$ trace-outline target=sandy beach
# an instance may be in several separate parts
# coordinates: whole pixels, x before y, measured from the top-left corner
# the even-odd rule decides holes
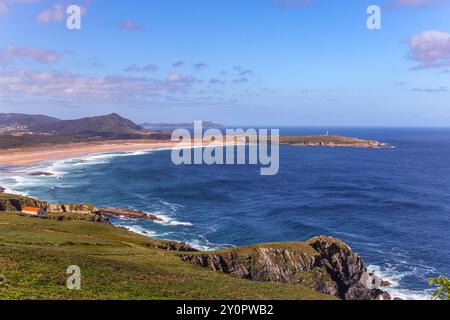
[[[0,165],[9,166],[22,166],[36,164],[43,161],[63,159],[82,156],[90,154],[110,152],[144,150],[148,150],[166,148],[172,148],[176,146],[176,142],[155,140],[113,140],[109,141],[88,142],[78,143],[73,143],[61,145],[57,145],[34,147],[14,149],[4,150],[0,151]]]
[[[56,160],[72,158],[99,153],[146,150],[151,150],[177,148],[188,148],[200,146],[207,147],[219,147],[229,144],[221,141],[212,142],[204,140],[202,144],[190,143],[181,143],[168,140],[149,140],[138,139],[136,140],[111,140],[65,144],[23,148],[3,150],[0,150],[0,166],[25,166],[37,164],[43,161]],[[234,145],[246,144],[242,141],[235,141]]]

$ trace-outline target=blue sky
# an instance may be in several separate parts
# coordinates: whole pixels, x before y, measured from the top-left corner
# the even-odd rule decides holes
[[[210,120],[233,125],[370,126],[447,126],[450,122],[450,1],[444,0],[212,0],[85,0],[57,1],[35,0],[0,0],[0,112],[43,113],[67,119],[116,112],[138,122],[174,122],[198,120]],[[71,4],[78,4],[83,10],[81,30],[67,30],[65,8]],[[368,30],[366,9],[370,4],[380,5],[382,12],[382,30]]]

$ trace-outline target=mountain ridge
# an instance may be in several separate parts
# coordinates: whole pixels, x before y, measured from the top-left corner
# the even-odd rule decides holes
[[[35,125],[31,126],[31,130],[35,132],[53,133],[62,134],[85,133],[89,132],[96,133],[126,133],[143,130],[143,128],[130,120],[122,117],[115,113],[99,116],[89,117],[73,120],[64,120]]]

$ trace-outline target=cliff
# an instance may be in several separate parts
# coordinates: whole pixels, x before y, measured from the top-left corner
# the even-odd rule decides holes
[[[3,211],[15,212],[20,211],[23,206],[26,206],[42,208],[46,208],[49,203],[42,201],[27,197],[18,195],[13,195],[4,193],[0,193],[0,212]]]
[[[390,295],[379,288],[373,288],[373,283],[384,283],[368,272],[361,258],[351,250],[351,248],[341,241],[333,238],[323,236],[314,238],[306,242],[262,244],[210,252],[199,252],[188,245],[174,242],[149,240],[154,248],[167,252],[175,252],[173,258],[170,263],[177,261],[181,264],[191,265],[194,269],[201,269],[206,268],[243,279],[261,283],[283,284],[290,290],[296,289],[304,293],[306,288],[314,292],[333,296],[340,299],[349,300],[390,300]],[[0,211],[19,212],[22,206],[33,206],[47,209],[46,214],[40,219],[32,219],[36,224],[48,225],[43,220],[49,221],[48,226],[59,228],[56,223],[66,226],[62,221],[69,220],[80,220],[102,222],[107,222],[111,216],[129,214],[136,218],[143,217],[152,219],[147,214],[137,211],[111,208],[107,209],[97,209],[94,205],[74,204],[51,204],[27,197],[0,193]],[[101,229],[106,227],[97,227],[80,224],[80,232],[89,233],[92,227]],[[11,214],[0,214],[0,218],[16,220]],[[112,228],[119,233],[125,232],[120,228]],[[135,235],[142,241],[148,238]],[[24,229],[24,237],[28,236]],[[253,286],[249,282],[246,286]],[[68,245],[73,242],[68,240]],[[23,222],[29,221],[18,219]],[[73,223],[84,223],[77,221]]]
[[[303,285],[324,293],[346,300],[376,300],[383,299],[390,300],[389,294],[381,290],[370,288],[371,282],[375,279],[373,275],[369,274],[363,263],[362,259],[357,255],[345,244],[339,240],[323,236],[312,239],[306,242],[294,243],[265,244],[208,253],[195,253],[179,255],[183,261],[188,261],[196,265],[228,274],[232,274],[244,279],[263,282],[274,282]]]

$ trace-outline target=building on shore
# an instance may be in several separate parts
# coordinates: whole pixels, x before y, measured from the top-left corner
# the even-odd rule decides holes
[[[44,214],[45,210],[41,208],[31,207],[23,207],[21,210],[22,213],[29,215],[39,216]]]

